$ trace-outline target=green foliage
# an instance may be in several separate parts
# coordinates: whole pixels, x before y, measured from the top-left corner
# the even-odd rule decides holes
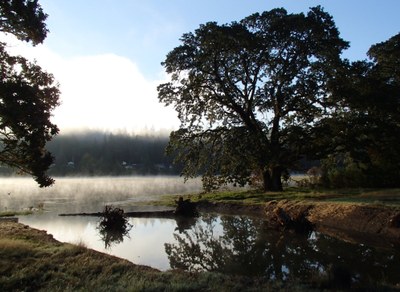
[[[324,160],[322,164],[322,173],[321,182],[325,187],[340,188],[347,188],[363,186],[365,187],[367,182],[367,177],[362,171],[361,166],[357,165],[351,157],[347,154],[342,156],[331,156]]]
[[[307,150],[305,146],[311,126],[326,113],[325,109],[330,106],[329,99],[329,85],[341,63],[340,52],[347,47],[347,43],[340,38],[331,16],[319,7],[309,9],[308,15],[300,14],[289,14],[283,9],[276,9],[259,14],[252,15],[238,22],[222,25],[212,22],[202,25],[193,33],[184,34],[181,39],[182,43],[168,54],[163,64],[172,77],[171,82],[162,84],[158,87],[160,101],[168,105],[173,105],[177,111],[181,122],[180,129],[172,133],[168,152],[177,154],[177,161],[182,162],[184,166],[183,174],[187,177],[192,177],[201,172],[204,178],[205,187],[210,189],[221,184],[232,183],[243,185],[249,182],[253,173],[262,173],[263,186],[265,190],[282,190],[281,174],[296,163]]]
[[[358,186],[377,187],[400,187],[400,150],[398,146],[400,142],[400,74],[399,70],[400,42],[400,33],[386,41],[372,46],[368,53],[372,61],[355,62],[349,65],[337,81],[339,85],[334,92],[334,99],[340,105],[333,116],[322,121],[321,127],[317,133],[316,145],[320,142],[324,151],[329,154],[329,158],[325,161],[325,169],[324,184],[336,187]]]
[[[53,181],[45,172],[53,162],[53,157],[45,148],[46,143],[59,132],[57,126],[50,122],[51,112],[59,103],[59,89],[52,75],[43,71],[41,67],[20,56],[10,56],[6,49],[6,44],[0,42],[0,150],[0,163],[14,167],[25,173],[31,174],[41,187],[51,185]],[[37,1],[25,1],[21,0],[13,1],[1,1],[0,8],[0,31],[13,34],[22,40],[30,41],[34,44],[41,43],[46,36],[47,31],[44,21],[46,17]]]
[[[321,183],[326,187],[336,188],[373,187],[399,187],[399,176],[397,162],[391,161],[383,161],[381,157],[375,157],[371,156],[368,163],[357,162],[351,157],[349,153],[339,154],[330,156],[322,161],[322,172]]]
[[[35,45],[43,42],[47,35],[48,30],[47,30],[45,22],[47,15],[43,11],[37,0],[2,0],[0,3],[0,31],[12,34],[22,41],[30,41]]]

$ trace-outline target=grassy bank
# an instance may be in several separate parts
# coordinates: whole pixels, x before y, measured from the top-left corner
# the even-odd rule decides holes
[[[8,217],[29,215],[33,214],[35,212],[31,211],[27,210],[28,211],[4,211],[0,212],[0,217]]]
[[[189,198],[194,202],[215,202],[241,204],[248,205],[261,205],[273,200],[288,200],[337,202],[340,203],[356,203],[374,205],[379,205],[395,207],[400,207],[400,189],[316,189],[306,188],[290,187],[281,192],[264,192],[257,190],[243,190],[243,189],[196,194],[190,194],[183,196],[185,199]],[[173,206],[178,196],[172,195],[170,196],[165,196],[159,201],[152,203],[159,205]]]
[[[304,287],[288,283],[284,285],[261,280],[235,276],[235,277],[226,276],[216,273],[202,273],[196,274],[179,271],[162,272],[148,267],[135,265],[127,261],[91,250],[81,245],[76,245],[60,243],[44,232],[30,228],[21,224],[8,222],[0,222],[0,286],[2,291],[35,291],[39,290],[46,291],[272,291],[289,289],[294,291],[309,290]]]

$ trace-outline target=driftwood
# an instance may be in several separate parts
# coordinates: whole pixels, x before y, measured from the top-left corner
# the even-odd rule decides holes
[[[198,213],[196,208],[196,204],[190,201],[189,199],[185,200],[181,197],[176,201],[177,207],[173,210],[149,211],[142,211],[124,212],[124,216],[128,217],[139,218],[169,218],[174,219],[178,217],[197,217]],[[105,214],[101,212],[88,213],[84,212],[85,213],[69,213],[59,214],[59,216],[89,216],[100,217]]]
[[[127,217],[146,218],[170,218],[183,217],[187,217],[191,218],[198,217],[199,214],[196,208],[196,204],[192,202],[188,199],[184,200],[183,197],[179,197],[179,199],[175,201],[176,205],[175,210],[150,211],[144,211],[126,212],[123,214]],[[100,217],[105,214],[102,212],[97,212],[93,213],[75,213],[59,214],[59,216],[93,216]]]
[[[134,218],[156,218],[175,219],[177,226],[175,230],[179,231],[181,233],[185,230],[190,229],[196,222],[196,218],[198,215],[195,204],[183,199],[177,201],[179,202],[175,210],[149,211],[123,212],[125,218],[129,217]],[[59,216],[84,216],[103,217],[105,212],[96,212],[94,213],[73,213],[59,214]]]
[[[174,210],[165,210],[161,211],[144,211],[126,212],[123,214],[127,217],[138,218],[174,218],[177,216],[174,214]],[[92,213],[69,213],[59,214],[59,216],[88,216],[99,217],[103,216],[103,212],[96,212]]]
[[[18,218],[16,217],[0,217],[0,222],[18,222]]]

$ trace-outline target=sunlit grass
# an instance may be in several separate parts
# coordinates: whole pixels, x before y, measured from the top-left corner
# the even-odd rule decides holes
[[[11,211],[4,211],[0,212],[0,217],[9,217],[18,216],[29,215],[33,214],[33,211],[29,210],[19,211],[15,211],[9,210]]]
[[[197,193],[184,195],[184,200],[189,198],[194,202],[212,202],[231,203],[249,205],[259,205],[274,200],[289,200],[312,201],[338,202],[347,203],[356,203],[393,206],[400,206],[400,189],[320,189],[293,187],[288,187],[282,192],[265,192],[253,189],[233,190],[228,190],[205,193]],[[180,196],[174,195],[168,195],[153,203],[157,205],[174,206],[176,199]]]

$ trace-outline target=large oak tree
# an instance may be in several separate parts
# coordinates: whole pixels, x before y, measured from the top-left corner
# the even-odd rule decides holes
[[[50,120],[52,110],[59,104],[59,89],[52,75],[44,72],[40,66],[27,60],[21,56],[13,56],[8,53],[6,43],[0,43],[0,163],[14,167],[25,173],[31,174],[41,187],[51,185],[54,181],[45,173],[54,160],[52,156],[45,148],[47,142],[58,133],[58,128]],[[1,0],[0,5],[0,32],[14,35],[20,40],[30,42],[34,45],[42,43],[48,32],[44,21],[47,16],[43,11],[37,0]]]
[[[254,14],[238,22],[222,25],[212,22],[202,25],[192,33],[183,34],[180,45],[168,54],[163,64],[171,77],[171,82],[158,85],[159,100],[167,105],[173,105],[178,113],[181,123],[180,129],[171,133],[169,152],[176,154],[177,160],[184,165],[183,173],[187,178],[202,173],[204,185],[208,187],[230,182],[244,185],[255,175],[261,177],[265,191],[282,191],[281,176],[305,154],[311,129],[316,121],[330,113],[330,82],[335,78],[338,68],[343,65],[339,54],[349,45],[340,36],[331,16],[320,7],[314,7],[306,14],[288,14],[285,9],[276,9],[259,14]]]

